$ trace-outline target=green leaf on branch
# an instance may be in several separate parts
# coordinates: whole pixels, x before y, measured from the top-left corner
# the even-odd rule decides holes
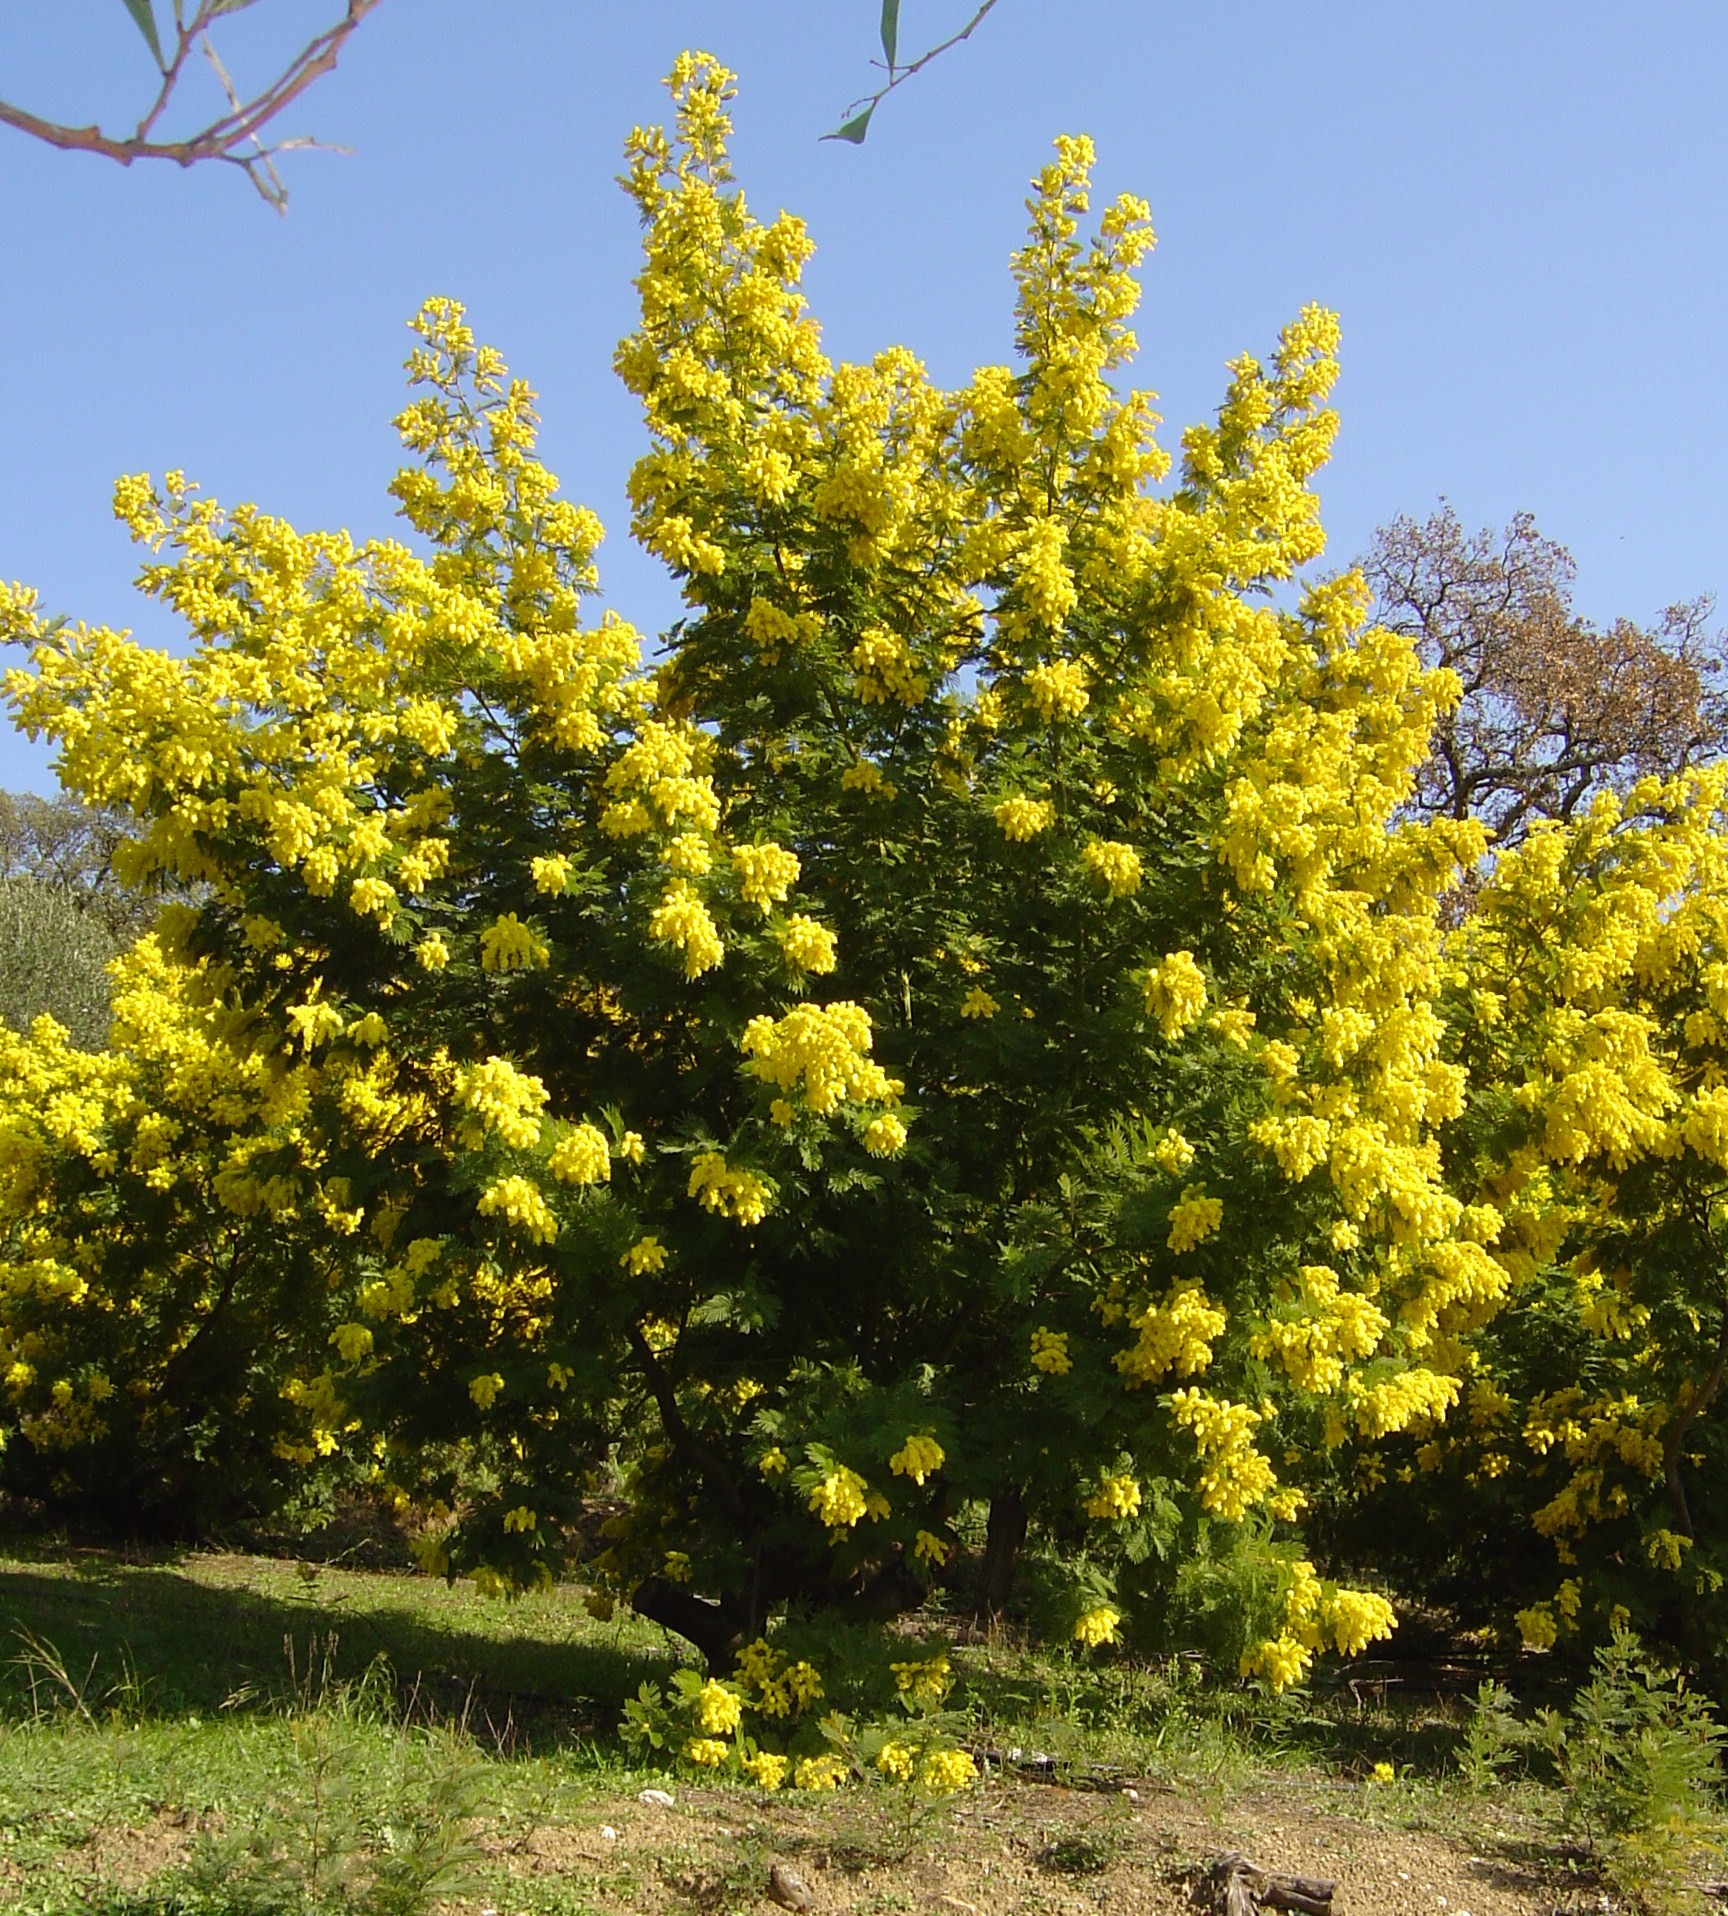
[[[123,0],[123,4],[146,41],[159,68],[166,72],[166,65],[154,16],[152,0]]]
[[[897,45],[899,0],[883,0],[880,24],[881,43],[891,76],[897,64]]]
[[[821,137],[826,140],[838,140],[860,145],[864,142],[874,109],[874,102],[830,133]]]

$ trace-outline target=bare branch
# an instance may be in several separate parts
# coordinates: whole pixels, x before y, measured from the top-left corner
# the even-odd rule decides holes
[[[286,209],[287,190],[273,162],[270,150],[265,148],[259,136],[254,132],[252,143],[254,148],[253,165],[246,170],[263,197],[281,212]],[[202,48],[221,85],[235,115],[244,111],[230,76],[206,33],[201,40]]]
[[[242,102],[208,40],[208,28],[222,11],[218,0],[200,0],[189,16],[176,6],[174,54],[164,62],[159,93],[130,136],[111,135],[95,125],[80,127],[50,121],[0,99],[0,121],[61,150],[90,152],[129,166],[139,160],[169,160],[185,168],[208,160],[232,164],[245,171],[266,201],[285,212],[288,193],[271,161],[274,154],[318,144],[305,136],[266,146],[261,131],[317,80],[336,66],[343,47],[360,24],[384,0],[346,0],[344,16],[311,40],[270,84],[249,101]],[[229,112],[179,141],[152,137],[185,72],[187,60],[198,49],[209,58],[228,96]]]

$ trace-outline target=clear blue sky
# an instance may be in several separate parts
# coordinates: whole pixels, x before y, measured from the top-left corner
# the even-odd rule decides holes
[[[612,180],[629,125],[661,116],[659,78],[681,46],[706,46],[742,73],[735,159],[754,205],[804,215],[820,248],[808,284],[832,353],[855,358],[903,340],[948,384],[1008,353],[1008,253],[1020,235],[1025,184],[1059,131],[1089,131],[1100,148],[1099,188],[1147,196],[1161,242],[1147,266],[1140,380],[1162,392],[1167,439],[1216,406],[1231,355],[1268,349],[1281,322],[1315,299],[1344,317],[1343,435],[1323,487],[1333,560],[1357,553],[1380,520],[1450,497],[1471,524],[1529,509],[1577,554],[1584,611],[1647,617],[1675,598],[1728,588],[1728,98],[1728,7],[1596,0],[1003,0],[978,34],[890,101],[862,150],[817,141],[868,79],[877,0],[388,0],[282,128],[350,145],[353,157],[289,156],[285,221],[227,169],[119,168],[0,131],[0,575],[37,585],[51,608],[171,643],[173,631],[129,589],[137,559],[108,511],[114,475],[179,465],[215,496],[364,535],[386,531],[405,320],[427,293],[453,294],[542,394],[548,460],[612,530],[603,556],[609,600],[649,630],[675,615],[675,594],[627,538],[622,484],[639,442],[634,410],[608,369],[614,341],[630,326],[635,217]],[[152,70],[117,0],[9,0],[0,11],[0,94],[79,122],[136,109]],[[336,0],[262,0],[222,40],[244,80],[338,12]],[[966,17],[966,0],[904,0],[903,44],[918,50]],[[0,786],[51,788],[46,752],[0,732]]]

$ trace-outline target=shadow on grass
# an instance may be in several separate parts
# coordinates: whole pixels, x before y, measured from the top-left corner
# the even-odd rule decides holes
[[[272,1712],[316,1702],[321,1688],[358,1681],[383,1660],[403,1714],[421,1722],[464,1722],[472,1733],[504,1752],[542,1752],[613,1737],[623,1705],[644,1679],[664,1681],[677,1659],[673,1650],[622,1641],[624,1633],[576,1616],[576,1599],[567,1592],[495,1611],[496,1630],[479,1629],[457,1614],[439,1618],[442,1585],[403,1577],[345,1577],[338,1586],[318,1576],[276,1577],[280,1590],[193,1572],[169,1555],[124,1558],[110,1553],[13,1549],[0,1563],[0,1721],[83,1707],[96,1717],[113,1710],[165,1720],[230,1710]]]

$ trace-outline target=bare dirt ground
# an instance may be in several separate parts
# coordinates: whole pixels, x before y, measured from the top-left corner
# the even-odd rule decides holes
[[[765,1916],[781,1905],[770,1892],[770,1873],[778,1863],[807,1889],[809,1916],[887,1916],[900,1912],[945,1916],[1193,1916],[1219,1907],[1200,1882],[1213,1860],[1234,1849],[1270,1872],[1335,1881],[1332,1916],[1605,1916],[1617,1906],[1532,1833],[1500,1825],[1490,1804],[1475,1839],[1404,1826],[1393,1803],[1358,1786],[1292,1781],[1202,1800],[1147,1783],[1120,1795],[1027,1784],[987,1785],[954,1802],[919,1808],[884,1790],[779,1798],[721,1789],[679,1791],[670,1809],[626,1796],[595,1798],[579,1820],[537,1824],[517,1832],[489,1823],[473,1828],[482,1856],[473,1894],[443,1907],[450,1916],[500,1916],[551,1908],[598,1916]],[[58,1863],[92,1891],[141,1892],[188,1859],[200,1822],[181,1813],[160,1813],[144,1827],[105,1828],[64,1852]],[[0,1907],[25,1886],[0,1856]]]
[[[718,1791],[684,1792],[670,1810],[628,1800],[596,1804],[591,1822],[539,1828],[516,1844],[487,1843],[493,1894],[471,1908],[508,1910],[513,1883],[550,1874],[580,1880],[595,1911],[687,1910],[713,1913],[773,1909],[768,1876],[776,1861],[793,1869],[808,1889],[811,1909],[860,1916],[917,1911],[939,1916],[1073,1916],[1105,1909],[1126,1916],[1195,1916],[1195,1878],[1215,1856],[1235,1848],[1272,1871],[1336,1880],[1333,1916],[1550,1916],[1605,1907],[1560,1862],[1521,1845],[1512,1831],[1478,1853],[1447,1836],[1410,1831],[1363,1811],[1362,1790],[1337,1792],[1355,1802],[1330,1804],[1310,1786],[1263,1788],[1208,1808],[1149,1787],[1137,1799],[1037,1786],[986,1787],[962,1802],[905,1819],[882,1807],[880,1797],[764,1800]]]

